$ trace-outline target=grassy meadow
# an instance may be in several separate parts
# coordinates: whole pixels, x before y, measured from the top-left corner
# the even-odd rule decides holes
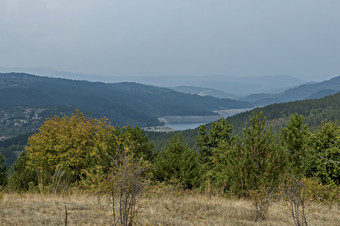
[[[251,225],[294,225],[288,204],[282,201],[276,202],[270,206],[267,219],[259,222],[254,221],[255,216],[254,207],[249,200],[241,199],[228,199],[216,196],[203,195],[192,192],[172,191],[156,192],[144,193],[142,198],[138,201],[138,214],[135,221],[136,225]],[[106,196],[102,196],[87,194],[72,194],[64,195],[27,193],[23,194],[11,193],[2,193],[0,201],[0,225],[65,225],[67,208],[67,221],[68,225],[112,225],[113,220],[111,200]],[[314,202],[309,202],[307,205],[307,220],[309,225],[339,225],[340,221],[340,205],[327,205]]]

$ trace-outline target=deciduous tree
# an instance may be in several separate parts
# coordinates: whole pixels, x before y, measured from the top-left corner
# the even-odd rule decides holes
[[[78,111],[69,117],[67,116],[61,117],[55,116],[47,120],[41,127],[38,132],[30,137],[26,149],[29,158],[28,165],[30,168],[36,170],[39,179],[39,183],[46,185],[50,182],[54,174],[63,168],[67,172],[63,175],[67,175],[70,183],[79,182],[82,178],[86,177],[86,170],[92,168],[98,164],[98,147],[104,146],[106,137],[112,130],[112,127],[108,124],[106,119],[96,120],[98,119],[87,119],[83,114]]]

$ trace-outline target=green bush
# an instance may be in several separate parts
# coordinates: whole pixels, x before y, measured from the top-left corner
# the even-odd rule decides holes
[[[28,157],[26,152],[23,152],[15,163],[14,166],[14,172],[9,179],[9,187],[14,190],[17,191],[28,191],[30,187],[35,186],[38,184],[36,172],[33,170],[27,169],[27,165]]]
[[[186,188],[191,188],[199,186],[199,172],[197,155],[195,151],[182,143],[183,139],[182,135],[174,135],[171,139],[166,148],[161,150],[159,154],[155,158],[153,166],[153,174],[155,179],[160,181],[164,181],[170,183],[179,184]]]
[[[302,178],[301,181],[303,183],[304,187],[304,192],[306,196],[310,201],[314,201],[330,203],[340,203],[340,187],[333,184],[322,184],[318,178]]]

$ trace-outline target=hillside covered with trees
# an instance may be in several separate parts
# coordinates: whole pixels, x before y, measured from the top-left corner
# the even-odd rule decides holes
[[[327,120],[330,121],[340,121],[340,93],[328,96],[319,99],[315,99],[296,101],[285,103],[272,104],[261,108],[264,117],[266,117],[267,122],[266,126],[272,128],[273,132],[279,132],[281,128],[288,124],[290,115],[297,113],[298,114],[304,116],[304,121],[309,127],[312,130],[321,125],[323,121]],[[226,118],[228,122],[233,126],[233,134],[241,135],[245,123],[250,123],[249,116],[256,110],[252,110],[232,116]],[[155,146],[159,149],[165,146],[167,141],[174,134],[178,132],[162,133],[148,132],[148,134]],[[191,129],[179,132],[183,135],[183,140],[191,146],[189,147],[196,147],[196,138],[199,133],[198,128],[196,129]],[[205,125],[208,131],[212,128],[212,123]]]
[[[37,115],[36,117],[41,118],[45,111],[56,111],[61,114],[69,114],[71,110],[78,109],[90,116],[98,118],[107,117],[113,125],[150,126],[155,126],[163,124],[157,118],[164,116],[197,116],[218,115],[212,111],[218,110],[253,107],[247,102],[229,99],[222,99],[218,98],[180,93],[170,89],[126,82],[120,83],[104,83],[73,80],[43,77],[20,73],[7,73],[5,74],[0,74],[0,113],[4,113],[0,117],[0,122],[5,123],[9,115],[14,116],[18,119],[25,119],[25,114],[18,115],[14,107],[19,107],[24,112],[32,109]],[[26,127],[30,125],[30,119],[26,122]]]
[[[311,99],[296,101],[285,103],[272,104],[261,108],[261,110],[268,121],[269,125],[278,130],[288,122],[290,115],[296,113],[305,117],[305,122],[312,128],[316,127],[321,125],[322,121],[326,120],[331,121],[340,121],[340,91],[337,94],[331,95],[318,99]],[[242,128],[245,122],[249,122],[248,118],[252,113],[254,111],[249,111],[227,118],[228,122],[229,122],[233,125],[235,130],[239,132]]]

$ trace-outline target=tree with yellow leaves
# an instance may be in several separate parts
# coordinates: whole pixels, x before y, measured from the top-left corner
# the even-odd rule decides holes
[[[33,169],[37,172],[39,184],[44,185],[50,184],[52,181],[57,182],[62,177],[66,180],[67,184],[73,184],[78,182],[82,179],[87,177],[87,173],[99,163],[98,148],[105,149],[107,135],[113,130],[106,119],[96,120],[98,119],[86,119],[81,112],[78,111],[69,117],[67,116],[61,117],[55,116],[47,120],[41,127],[38,132],[30,137],[26,149],[29,160],[27,164],[30,169]]]

